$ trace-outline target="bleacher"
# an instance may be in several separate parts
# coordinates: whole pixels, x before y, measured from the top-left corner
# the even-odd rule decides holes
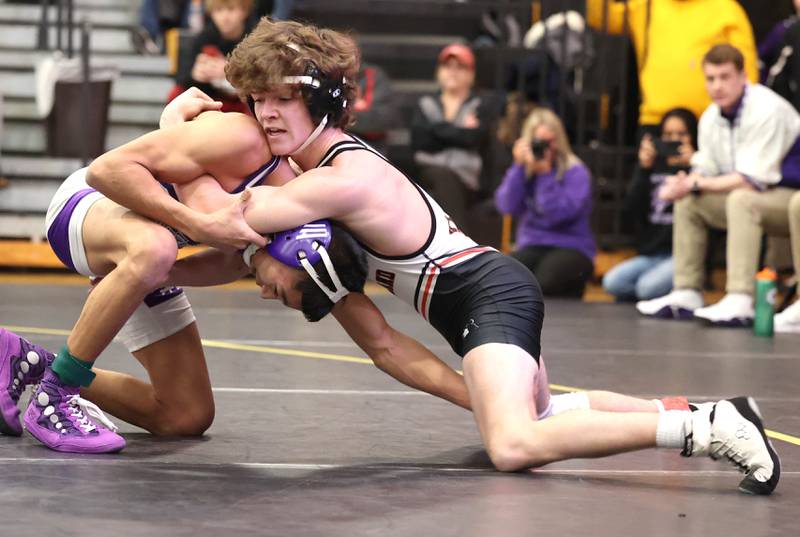
[[[42,14],[40,5],[0,2],[0,91],[3,95],[3,132],[0,159],[0,171],[10,182],[0,193],[0,237],[23,237],[36,241],[42,238],[44,212],[55,190],[68,174],[81,166],[81,160],[71,158],[56,158],[47,156],[45,121],[36,113],[34,64],[50,52],[37,50],[38,30]],[[129,30],[136,16],[131,4],[123,0],[76,0],[74,21],[86,19],[91,22],[91,58],[113,62],[121,70],[121,77],[113,84],[106,147],[112,148],[155,128],[166,93],[172,85],[167,57],[140,57],[131,46]],[[56,30],[52,26],[47,37],[50,44],[56,43]],[[76,47],[80,42],[79,30],[75,28],[72,39]],[[55,11],[51,7],[50,21],[55,21]]]
[[[518,20],[528,22],[532,15],[530,2],[510,2],[431,0],[421,1],[357,0],[342,2],[307,0],[299,3],[292,17],[330,27],[353,30],[358,34],[364,60],[383,66],[392,78],[401,118],[409,119],[418,96],[435,90],[434,74],[437,52],[446,44],[474,36],[481,13],[492,8],[513,12]],[[25,238],[35,242],[42,239],[44,211],[54,191],[67,174],[81,166],[81,160],[47,157],[45,121],[37,115],[35,100],[34,63],[48,52],[37,50],[38,29],[42,15],[40,5],[0,2],[0,77],[2,81],[4,127],[0,160],[0,173],[9,179],[9,186],[0,191],[0,238]],[[110,149],[157,127],[159,112],[172,85],[169,58],[138,56],[130,41],[130,28],[137,20],[136,4],[120,0],[75,0],[75,22],[87,18],[91,23],[91,58],[116,63],[122,76],[113,83],[105,148]],[[626,239],[619,224],[618,210],[632,150],[620,146],[618,109],[601,110],[601,93],[617,86],[623,69],[619,61],[597,62],[585,81],[580,103],[586,128],[574,147],[593,169],[595,180],[594,224],[601,246],[620,246]],[[519,50],[502,48],[478,50],[478,89],[485,94],[500,96],[504,80],[500,64],[520,58]],[[408,124],[400,124],[389,133],[389,157],[403,169],[412,168]],[[486,236],[476,237],[481,242],[500,244],[500,218],[485,207],[476,208],[475,217],[486,220]],[[628,47],[626,38],[606,37],[596,43],[599,55],[614,59]],[[600,115],[606,113],[605,133],[599,132]],[[55,43],[55,29],[50,29],[49,44]],[[491,171],[499,178],[502,168]],[[75,29],[74,43],[80,43]]]

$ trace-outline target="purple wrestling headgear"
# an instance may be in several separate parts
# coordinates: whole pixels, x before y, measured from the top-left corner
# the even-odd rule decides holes
[[[318,220],[292,229],[275,233],[272,240],[266,247],[267,252],[275,259],[293,268],[303,268],[334,304],[350,292],[341,284],[327,251],[332,239],[332,228],[329,220]],[[313,266],[321,260],[324,264],[334,285],[333,291],[323,283]]]

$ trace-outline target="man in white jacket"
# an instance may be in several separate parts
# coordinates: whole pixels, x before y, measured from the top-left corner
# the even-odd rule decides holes
[[[637,310],[645,315],[663,318],[696,318],[714,325],[731,326],[747,326],[752,325],[754,280],[758,267],[762,234],[789,236],[788,210],[791,197],[800,185],[800,117],[791,104],[766,87],[748,83],[741,53],[731,45],[716,45],[703,57],[703,69],[709,94],[713,102],[702,115],[699,125],[699,150],[692,158],[692,172],[669,177],[659,194],[662,199],[674,201],[673,255],[675,259],[674,290],[666,296],[637,303]],[[713,305],[703,308],[702,288],[708,228],[727,229],[727,282],[725,298]]]

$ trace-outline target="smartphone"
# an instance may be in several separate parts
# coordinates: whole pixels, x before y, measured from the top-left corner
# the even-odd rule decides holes
[[[676,156],[680,155],[679,148],[683,142],[677,141],[666,141],[656,138],[654,142],[655,147],[658,154],[663,157],[669,157]]]

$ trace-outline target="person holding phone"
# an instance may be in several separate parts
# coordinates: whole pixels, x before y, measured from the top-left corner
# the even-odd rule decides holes
[[[591,211],[591,179],[589,170],[572,151],[562,123],[555,113],[545,108],[538,108],[531,112],[524,123],[521,137],[515,142],[512,152],[514,161],[495,194],[495,203],[501,213],[510,214],[518,218],[515,250],[510,254],[525,265],[538,278],[543,294],[549,296],[582,297],[586,282],[592,277],[594,270],[593,259],[596,249],[589,222]]]
[[[788,208],[792,196],[800,185],[800,116],[790,103],[765,86],[748,83],[742,52],[729,45],[716,45],[707,52],[702,62],[708,92],[713,102],[703,114],[698,125],[699,150],[693,155],[691,173],[680,172],[667,178],[659,190],[659,199],[674,202],[673,254],[675,259],[673,291],[661,297],[638,302],[637,310],[644,315],[662,318],[696,318],[709,325],[739,327],[751,326],[754,316],[753,297],[763,235],[789,236]],[[726,273],[726,295],[716,304],[704,307],[702,291],[708,228],[727,229]]]
[[[697,118],[689,109],[676,108],[667,112],[660,122],[658,139],[645,133],[640,145],[638,155],[639,162],[628,189],[624,210],[633,228],[636,256],[613,267],[603,278],[603,289],[619,300],[646,300],[667,294],[671,291],[673,274],[672,247],[672,202],[659,199],[658,192],[666,177],[690,169],[690,160],[697,148]]]

